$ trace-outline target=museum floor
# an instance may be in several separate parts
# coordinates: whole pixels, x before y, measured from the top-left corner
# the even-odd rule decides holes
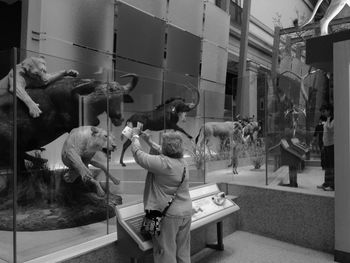
[[[310,249],[305,248],[284,242],[279,241],[269,238],[241,231],[237,231],[223,239],[224,241],[225,251],[216,251],[209,249],[205,249],[192,258],[193,263],[249,263],[322,263],[333,262],[333,255]]]

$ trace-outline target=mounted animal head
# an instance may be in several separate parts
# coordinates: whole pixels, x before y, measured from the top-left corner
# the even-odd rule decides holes
[[[120,126],[123,121],[123,103],[132,103],[133,100],[129,94],[135,87],[137,85],[138,79],[137,74],[128,74],[121,76],[121,78],[132,77],[132,79],[128,84],[122,85],[116,82],[102,82],[94,80],[89,82],[83,83],[78,86],[72,91],[80,95],[84,95],[84,103],[87,105],[86,110],[86,117],[90,120],[96,125],[97,115],[106,112],[111,120],[112,123],[116,126]]]

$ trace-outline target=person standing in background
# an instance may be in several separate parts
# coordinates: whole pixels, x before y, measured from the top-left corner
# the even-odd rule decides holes
[[[333,105],[328,104],[321,107],[322,115],[326,117],[326,120],[323,125],[323,142],[324,156],[325,174],[324,183],[317,187],[327,191],[334,191],[334,124]]]
[[[323,131],[324,127],[323,126],[325,121],[327,120],[325,116],[323,115],[321,115],[319,119],[319,121],[315,128],[313,138],[313,144],[316,145],[316,142],[318,147],[317,153],[319,149],[319,151],[321,156],[321,165],[323,171],[325,168],[324,152],[323,145]]]

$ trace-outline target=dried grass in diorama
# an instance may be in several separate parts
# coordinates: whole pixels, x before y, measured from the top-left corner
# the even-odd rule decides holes
[[[209,153],[208,152],[209,149],[204,149],[206,148],[199,145],[193,144],[191,149],[186,149],[190,154],[192,158],[193,162],[198,170],[203,169],[204,166],[207,161],[211,160],[211,157]]]
[[[257,140],[247,145],[246,150],[247,153],[251,163],[254,167],[254,169],[260,169],[263,164],[264,166],[265,160],[265,145],[264,141],[260,138]]]

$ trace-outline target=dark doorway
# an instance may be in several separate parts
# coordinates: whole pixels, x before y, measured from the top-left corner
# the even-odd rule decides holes
[[[9,50],[13,47],[20,47],[21,33],[21,11],[22,1],[0,0],[0,30],[1,34],[0,49],[0,78],[2,78],[7,74],[10,69],[10,54]]]

